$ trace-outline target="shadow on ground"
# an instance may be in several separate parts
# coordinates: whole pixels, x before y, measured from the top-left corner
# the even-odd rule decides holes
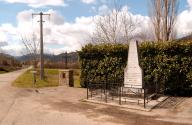
[[[146,116],[138,114],[132,112],[126,111],[117,107],[111,106],[107,106],[95,104],[86,103],[82,102],[75,102],[77,103],[67,101],[65,100],[61,100],[58,102],[54,102],[50,100],[46,102],[41,102],[42,104],[49,105],[51,110],[55,110],[63,112],[67,112],[80,113],[84,114],[88,118],[101,121],[102,120],[105,124],[105,122],[109,122],[127,125],[183,125],[185,124],[166,122],[164,121],[154,120],[158,117],[156,116]]]

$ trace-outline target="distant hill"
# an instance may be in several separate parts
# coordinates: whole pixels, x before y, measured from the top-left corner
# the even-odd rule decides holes
[[[20,62],[12,56],[7,54],[1,53],[0,54],[0,68],[5,67],[19,67],[20,66]]]
[[[8,54],[2,53],[0,53],[0,62],[5,61],[18,61],[16,58]]]
[[[44,57],[44,58],[46,61],[57,62],[62,62],[66,60],[66,54],[67,56],[67,60],[68,62],[72,62],[73,63],[78,61],[78,53],[76,52],[71,52],[69,53],[65,54],[67,53],[62,53],[58,55],[45,54]],[[31,59],[31,57],[28,53],[27,55],[23,55],[23,56],[16,57],[17,59],[18,60],[23,62],[28,61],[32,60]]]
[[[76,52],[70,52],[72,53],[69,53],[65,54],[67,53],[62,53],[56,56],[56,60],[60,61],[59,60],[65,61],[66,57],[67,57],[68,62],[73,62],[71,63],[78,62],[78,53]]]
[[[192,40],[192,34],[191,34],[189,35],[188,35],[178,39],[178,41],[191,40]]]
[[[14,58],[14,57],[8,54],[2,53],[0,53],[0,57],[3,58]]]

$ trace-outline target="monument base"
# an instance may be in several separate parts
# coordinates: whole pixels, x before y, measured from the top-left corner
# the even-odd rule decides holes
[[[131,98],[127,97],[127,98],[122,97],[121,100],[121,105],[119,105],[119,99],[118,97],[114,97],[113,100],[108,100],[107,104],[104,99],[106,98],[101,98],[99,95],[97,96],[92,97],[94,98],[84,99],[82,101],[93,103],[101,104],[105,105],[116,106],[121,108],[125,108],[135,110],[146,111],[150,111],[154,108],[159,104],[161,103],[169,97],[165,96],[164,96],[152,101],[148,102],[145,108],[143,107],[144,103],[144,99],[140,98]]]
[[[143,98],[144,96],[144,89],[140,88],[134,88],[126,87],[122,87],[122,92],[123,94],[121,95],[128,97],[138,97]]]

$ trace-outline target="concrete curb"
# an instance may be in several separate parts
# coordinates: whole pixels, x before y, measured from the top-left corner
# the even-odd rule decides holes
[[[162,100],[155,104],[151,106],[146,107],[148,108],[141,107],[143,106],[139,106],[136,104],[132,104],[134,103],[130,104],[132,103],[125,105],[123,105],[108,103],[95,100],[85,99],[83,99],[80,100],[78,101],[91,103],[105,105],[118,107],[121,108],[129,109],[133,110],[142,111],[149,112],[153,110],[154,108],[158,106],[158,104],[162,103],[163,102],[170,97],[164,97]]]
[[[84,102],[98,104],[109,106],[112,106],[122,108],[134,110],[143,111],[149,112],[153,109],[136,108],[130,107],[129,107],[126,105],[121,105],[108,103],[97,101],[91,100],[83,99],[79,101]]]

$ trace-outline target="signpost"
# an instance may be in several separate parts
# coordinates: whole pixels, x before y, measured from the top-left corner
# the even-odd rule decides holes
[[[35,88],[36,78],[37,71],[31,71],[31,72],[33,75],[33,88]]]

